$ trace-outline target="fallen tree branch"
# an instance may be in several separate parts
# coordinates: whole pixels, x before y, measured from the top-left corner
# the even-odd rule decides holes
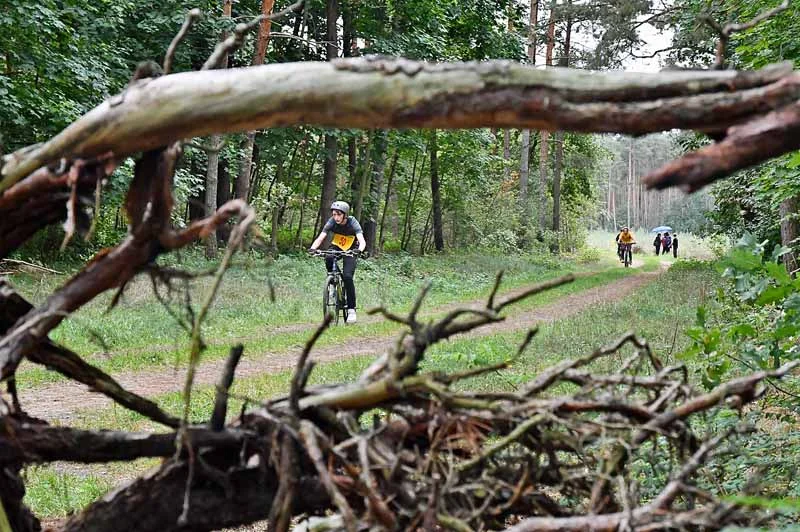
[[[67,461],[81,463],[96,463],[132,460],[145,457],[169,457],[175,454],[176,432],[162,434],[113,431],[79,430],[68,427],[52,427],[47,425],[16,421],[12,416],[0,417],[0,465],[19,463],[46,463],[58,461]],[[249,436],[247,432],[235,429],[220,431],[191,426],[188,430],[193,446],[197,448],[210,447],[220,450],[226,449],[234,452],[242,447]]]
[[[591,72],[567,69],[537,69],[504,61],[431,65],[402,59],[367,58],[344,59],[329,63],[286,63],[220,71],[191,72],[134,81],[114,103],[103,103],[43,145],[22,149],[3,158],[1,192],[41,167],[63,158],[89,157],[110,151],[120,157],[166,145],[179,139],[218,133],[257,129],[279,125],[304,124],[346,128],[388,128],[411,127],[445,128],[504,127],[640,134],[677,128],[718,131],[799,100],[800,85],[788,62],[753,72],[670,71],[656,74]]]

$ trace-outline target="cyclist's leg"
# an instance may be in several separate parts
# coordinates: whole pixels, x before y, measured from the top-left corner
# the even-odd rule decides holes
[[[354,281],[354,274],[356,267],[356,258],[351,256],[344,257],[343,262],[342,276],[344,285],[348,309],[356,309],[356,293]]]
[[[325,259],[326,268],[329,273],[332,272],[335,259],[331,257],[326,256]],[[337,246],[332,244],[331,246],[330,244],[329,250],[334,251],[342,251],[342,249]]]

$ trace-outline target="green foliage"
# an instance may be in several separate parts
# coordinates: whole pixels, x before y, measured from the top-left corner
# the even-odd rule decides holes
[[[742,171],[710,188],[715,204],[708,214],[709,222],[703,229],[705,233],[718,233],[737,239],[746,233],[751,233],[759,240],[780,241],[778,207],[783,200],[800,194],[800,156],[797,152],[780,157],[754,168]],[[690,66],[708,65],[713,61],[715,48],[718,37],[709,25],[699,21],[700,15],[709,16],[720,23],[746,23],[779,4],[779,0],[759,0],[751,2],[740,2],[732,0],[682,0],[680,10],[675,10],[671,23],[677,27],[673,43],[677,48],[672,57],[675,63]],[[789,9],[773,16],[746,30],[733,33],[728,50],[728,66],[741,69],[756,69],[778,61],[789,60],[800,66],[800,21],[797,4],[793,3]],[[689,136],[682,145],[685,151],[698,148],[708,141],[697,136]]]
[[[767,241],[759,242],[749,233],[717,264],[727,284],[717,290],[716,298],[704,306],[698,307],[695,326],[688,329],[687,334],[692,340],[692,345],[682,353],[681,358],[700,362],[702,383],[709,388],[723,381],[732,370],[775,368],[787,361],[797,359],[800,354],[796,340],[800,330],[800,280],[790,276],[779,258],[788,250],[777,245],[770,253],[766,252]]]

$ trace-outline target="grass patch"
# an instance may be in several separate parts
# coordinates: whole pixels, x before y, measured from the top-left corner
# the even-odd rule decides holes
[[[69,338],[87,347],[92,338],[100,337],[118,347],[108,351],[78,351],[90,363],[110,374],[154,368],[176,367],[184,364],[188,350],[188,339],[183,335],[175,335],[175,323],[155,300],[133,306],[124,306],[110,314],[96,315],[97,327],[112,331],[114,342],[110,336],[95,329],[94,333],[77,327],[84,319],[66,320],[50,337],[71,346]],[[287,351],[304,345],[310,328],[318,321],[310,314],[304,317],[310,322],[284,323],[279,326],[266,326],[264,321],[252,318],[260,312],[252,308],[258,304],[248,297],[230,299],[228,290],[224,299],[212,313],[204,333],[208,348],[202,358],[207,361],[224,358],[233,342],[243,342],[248,356]],[[545,265],[534,263],[527,268],[512,256],[506,264],[511,270],[505,275],[501,294],[520,286],[550,279],[569,272],[582,273],[592,268],[600,271],[592,275],[579,276],[574,282],[528,299],[517,305],[517,311],[526,310],[552,302],[561,297],[645,271],[659,268],[659,262],[652,257],[646,260],[642,268],[626,269],[608,254],[595,263],[583,266],[569,261],[564,269],[554,269],[549,262]],[[438,315],[434,308],[487,296],[494,279],[483,273],[457,287],[455,278],[435,276],[432,271],[420,270],[434,278],[423,312],[432,317]],[[399,329],[397,325],[381,321],[360,324],[356,327],[333,327],[317,342],[319,347],[341,344],[357,336],[359,340],[389,336]],[[20,388],[31,388],[65,380],[61,375],[26,363],[20,368],[17,378]],[[397,312],[406,312],[426,279],[420,278],[411,291],[408,284],[403,288],[402,299],[396,292],[392,297],[395,303],[385,305]],[[239,272],[237,293],[252,293],[262,290],[266,283],[249,281]],[[391,285],[392,271],[374,270],[373,274],[383,276],[383,281],[375,278],[373,286]],[[259,299],[262,310],[272,312],[283,305],[266,303],[262,294]],[[483,265],[487,268],[502,265],[502,261],[492,259]],[[445,262],[453,267],[450,272],[463,270],[451,258]],[[142,346],[140,336],[151,336],[149,347]],[[306,300],[307,311],[317,301]],[[149,304],[149,314],[144,312]],[[435,259],[426,259],[434,264]]]
[[[632,329],[649,340],[659,356],[670,362],[669,351],[677,351],[688,341],[681,331],[693,320],[696,305],[716,283],[716,273],[710,268],[698,263],[687,263],[667,272],[629,297],[617,302],[599,305],[572,317],[542,326],[541,331],[528,350],[512,368],[504,372],[475,378],[465,385],[474,390],[511,390],[534,377],[542,369],[566,358],[582,355]],[[525,334],[524,329],[481,337],[465,338],[439,344],[430,349],[423,365],[423,371],[452,371],[502,361],[514,353]],[[38,477],[33,477],[28,497],[38,515],[55,516],[80,507],[91,499],[88,494],[101,487],[97,480],[73,475],[54,478],[52,469],[44,466],[37,471]],[[287,371],[235,381],[233,392],[239,399],[232,400],[229,410],[235,416],[242,405],[242,396],[254,401],[287,393],[291,372]],[[121,430],[153,430],[154,426],[140,416],[120,408],[80,413],[76,426],[87,428],[112,427]],[[374,356],[363,356],[319,365],[311,377],[312,384],[345,382],[353,379],[373,360]],[[214,389],[210,386],[202,386],[194,392],[191,416],[196,421],[206,421],[213,407]],[[65,499],[58,504],[43,495],[60,486],[59,482],[75,487],[75,491],[88,493],[86,499]],[[158,396],[157,402],[168,411],[179,412],[182,406],[182,397],[179,391]],[[143,464],[119,464],[116,474],[126,477],[144,471]],[[609,371],[620,363],[612,357],[597,365],[597,371]],[[69,500],[75,505],[70,508],[64,506]]]
[[[53,466],[34,466],[29,468],[23,473],[27,476],[25,502],[38,517],[55,518],[64,517],[85,506],[103,495],[113,487],[109,481],[97,475],[82,475],[57,471]]]

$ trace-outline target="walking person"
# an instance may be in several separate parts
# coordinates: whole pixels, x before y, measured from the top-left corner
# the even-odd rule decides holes
[[[656,233],[656,234],[655,238],[653,242],[653,246],[655,247],[655,255],[658,256],[660,252],[662,242],[660,233]]]
[[[677,259],[678,249],[678,238],[676,233],[673,233],[672,240],[672,245],[673,257]]]
[[[662,255],[667,255],[670,251],[671,244],[671,240],[670,236],[668,232],[664,232],[664,233],[662,237]]]

